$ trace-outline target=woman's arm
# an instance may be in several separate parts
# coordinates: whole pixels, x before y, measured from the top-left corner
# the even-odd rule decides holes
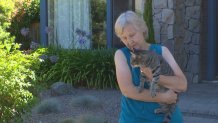
[[[162,55],[163,57],[170,66],[174,73],[174,76],[168,76],[160,75],[160,80],[159,78],[160,84],[162,84],[164,86],[177,92],[182,92],[187,90],[187,80],[184,74],[176,62],[174,58],[170,52],[167,47],[163,46],[162,47]]]
[[[130,98],[137,100],[148,102],[156,102],[171,103],[175,103],[177,98],[177,93],[176,95],[173,91],[169,91],[165,93],[158,93],[156,97],[152,98],[148,89],[143,89],[143,90],[140,94],[137,87],[135,86],[134,85],[132,81],[132,76],[128,65],[127,62],[126,58],[121,50],[117,50],[115,54],[115,58],[116,74],[119,87],[123,95]]]

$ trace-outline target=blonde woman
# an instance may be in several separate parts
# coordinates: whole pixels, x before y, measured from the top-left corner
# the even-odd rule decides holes
[[[125,45],[126,47],[120,49],[116,51],[115,55],[116,75],[118,83],[120,89],[122,94],[121,103],[121,110],[120,114],[119,123],[163,123],[164,114],[155,114],[153,111],[161,106],[157,103],[166,103],[168,104],[175,103],[177,99],[177,93],[186,91],[187,87],[187,82],[186,78],[184,74],[176,62],[174,58],[168,49],[164,46],[156,44],[150,44],[146,42],[148,35],[148,29],[144,20],[131,11],[128,11],[121,14],[116,21],[115,26],[115,30],[116,34],[121,40]],[[152,71],[148,68],[132,68],[130,64],[130,55],[131,57],[130,50],[134,48],[142,50],[153,50],[157,53],[163,56],[163,57],[170,66],[174,72],[174,76],[168,76],[160,75],[159,83],[169,89],[169,91],[162,93],[158,93],[156,97],[152,98],[149,92],[148,85],[145,85],[143,91],[139,94],[137,86],[139,85],[140,77],[140,71],[143,71],[148,79],[152,79]],[[177,106],[171,118],[171,123],[182,123],[183,121],[181,112]]]

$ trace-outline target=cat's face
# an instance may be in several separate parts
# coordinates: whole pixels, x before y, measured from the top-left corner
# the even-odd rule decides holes
[[[148,58],[148,54],[142,53],[135,53],[131,52],[131,56],[130,60],[132,67],[138,67],[143,66],[143,61]]]

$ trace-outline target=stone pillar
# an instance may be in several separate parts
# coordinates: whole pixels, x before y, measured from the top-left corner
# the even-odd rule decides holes
[[[173,0],[153,0],[152,6],[153,10],[153,24],[154,28],[155,38],[156,43],[162,44],[169,48],[169,49],[173,54],[174,52],[174,33],[173,35],[175,19],[174,9]]]
[[[189,82],[197,83],[199,79],[199,51],[200,47],[199,43],[200,31],[200,16],[201,0],[153,0],[152,6],[153,8],[153,22],[155,34],[155,41],[160,44],[162,44],[169,48],[169,49],[174,56],[177,62],[182,69],[186,76]]]
[[[178,0],[174,0],[175,4],[176,20],[175,29],[176,29],[174,33],[176,35],[175,38],[175,56],[180,65],[185,73],[188,80],[188,82],[197,83],[198,83],[199,79],[199,69],[200,67],[199,60],[200,42],[199,44],[200,34],[200,16],[201,4],[201,0],[183,0],[185,1]]]

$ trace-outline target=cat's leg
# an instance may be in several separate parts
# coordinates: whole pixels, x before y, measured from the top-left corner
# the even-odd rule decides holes
[[[144,85],[146,80],[144,76],[142,74],[140,77],[140,83],[138,89],[139,87],[139,93],[141,93],[144,88]]]
[[[156,87],[154,80],[152,78],[152,81],[150,83],[150,95],[153,97],[157,96],[156,95],[156,89],[155,85]]]
[[[157,66],[156,68],[152,70],[153,77],[152,78],[150,89],[151,96],[154,97],[155,97],[157,92],[158,86],[159,77],[160,73],[159,75],[160,70],[160,66]]]
[[[160,108],[155,109],[154,113],[155,112],[157,114],[163,113],[166,114],[166,113],[171,111],[170,110],[169,108],[170,108],[168,104],[160,103]]]
[[[169,111],[165,113],[164,119],[164,123],[170,123],[174,110],[175,112],[176,104],[170,104],[168,108],[169,108]]]
[[[172,114],[173,113],[168,112],[170,113],[166,113],[164,117],[163,123],[170,123],[171,122]]]

